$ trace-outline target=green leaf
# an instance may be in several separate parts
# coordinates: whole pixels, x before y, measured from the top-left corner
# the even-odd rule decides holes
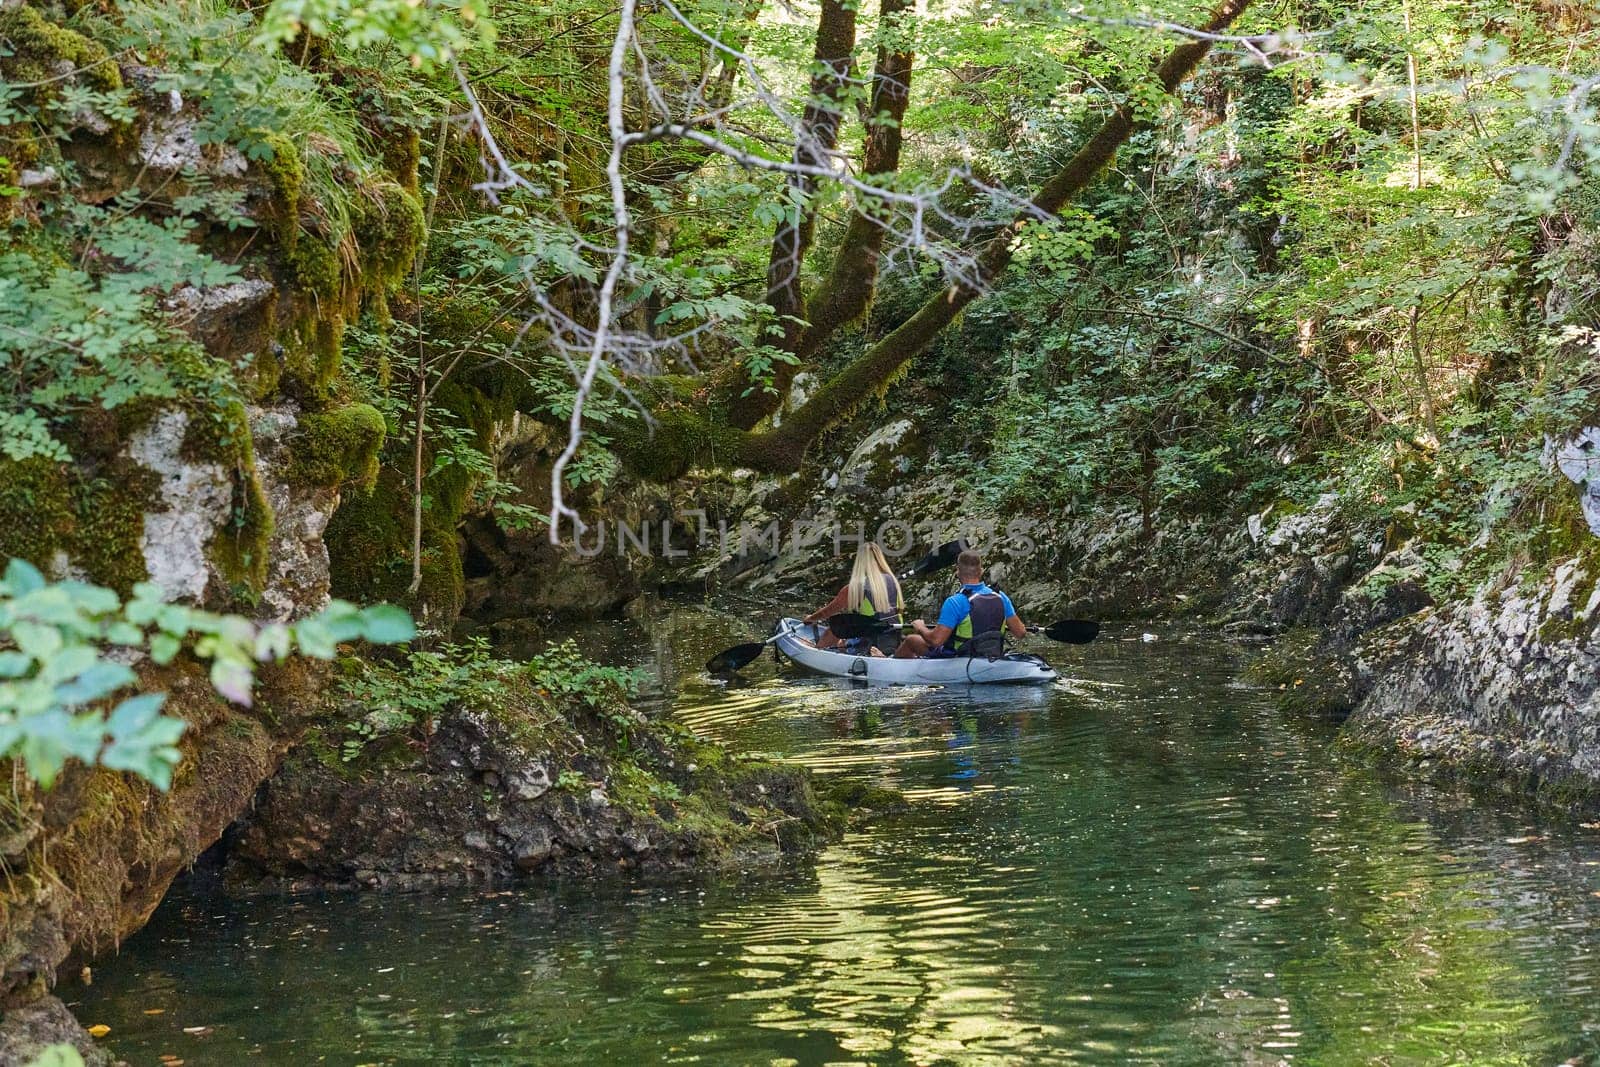
[[[47,626],[28,620],[17,621],[12,628],[10,636],[20,651],[43,663],[53,656],[62,648],[63,642],[59,631],[51,626]]]
[[[249,664],[230,659],[217,659],[212,664],[210,671],[211,684],[217,692],[232,702],[245,706],[251,706],[254,676]]]
[[[113,623],[107,628],[105,636],[109,643],[126,647],[135,647],[144,645],[144,631],[128,622],[118,621]]]
[[[312,617],[297,623],[294,628],[297,643],[303,653],[314,658],[327,660],[333,658],[337,653],[336,642],[329,629],[316,618]]]
[[[166,700],[166,693],[145,693],[123,700],[107,719],[106,729],[114,738],[130,737],[150,724],[159,713]]]
[[[29,773],[45,788],[51,787],[68,758],[77,758],[85,762],[92,762],[98,754],[101,741],[100,716],[92,714],[86,717],[74,717],[58,707],[29,717],[19,746],[21,756]]]
[[[105,698],[117,690],[133,684],[138,680],[136,674],[127,666],[107,660],[98,660],[93,665],[78,675],[74,681],[56,688],[54,697],[61,705],[71,708],[87,704]]]
[[[3,580],[5,591],[17,598],[42,588],[47,584],[42,573],[30,563],[19,558],[13,558],[8,563]]]
[[[402,643],[414,639],[416,635],[416,627],[408,613],[400,607],[386,603],[371,606],[362,610],[361,615],[365,636],[368,641],[380,644]]]
[[[155,693],[136,696],[122,702],[106,722],[106,730],[111,736],[100,754],[100,763],[109,768],[139,774],[164,791],[170,788],[172,771],[182,756],[176,745],[187,726],[182,720],[158,714],[166,694]]]
[[[153,661],[160,665],[167,665],[174,659],[181,649],[182,643],[180,639],[168,633],[162,632],[153,635],[150,641],[150,654]]]
[[[54,1044],[42,1048],[27,1065],[27,1067],[84,1067],[84,1060],[76,1048],[69,1044]]]
[[[47,681],[54,683],[67,682],[88,670],[96,664],[98,657],[94,649],[88,645],[72,644],[64,647],[57,653],[42,662],[41,677]]]
[[[292,633],[288,626],[280,623],[273,623],[265,626],[256,635],[253,651],[254,657],[259,661],[281,661],[289,655],[292,647]]]

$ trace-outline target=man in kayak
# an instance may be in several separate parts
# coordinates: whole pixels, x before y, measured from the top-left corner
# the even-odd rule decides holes
[[[911,623],[914,633],[907,635],[896,652],[896,658],[935,658],[962,655],[995,655],[1003,650],[1003,631],[1018,639],[1026,636],[1026,629],[1008,597],[984,584],[981,556],[968,548],[958,556],[956,568],[961,588],[945,600],[936,626],[930,627],[920,618]]]

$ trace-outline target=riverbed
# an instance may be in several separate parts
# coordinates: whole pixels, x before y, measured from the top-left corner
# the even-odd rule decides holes
[[[684,882],[543,883],[487,890],[232,900],[194,885],[178,887],[141,932],[96,965],[91,986],[68,976],[59,990],[85,1024],[110,1026],[104,1045],[133,1064],[184,1063],[640,1063],[791,1064],[1555,1062],[1600,1054],[1600,827],[1395,779],[1337,749],[1333,727],[1280,714],[1269,694],[1242,681],[1239,650],[1175,630],[1111,626],[1094,646],[1042,648],[1064,675],[1051,690],[871,689],[792,675],[765,658],[732,685],[706,678],[697,664],[752,632],[739,615],[682,605],[579,632],[591,654],[647,671],[645,702],[730,745],[903,790],[910,810],[845,838],[812,865]]]

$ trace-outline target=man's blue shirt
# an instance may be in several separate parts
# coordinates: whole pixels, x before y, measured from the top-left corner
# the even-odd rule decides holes
[[[963,590],[948,597],[941,608],[937,625],[949,627],[953,631],[971,612],[971,605],[967,594],[974,595],[997,593],[984,583],[980,582],[972,585],[963,584]],[[1013,605],[1006,593],[998,593],[1004,604],[1004,617],[1008,619],[1016,615]]]

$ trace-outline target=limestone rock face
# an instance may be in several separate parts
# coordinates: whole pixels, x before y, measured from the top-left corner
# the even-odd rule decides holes
[[[255,471],[243,473],[191,452],[185,445],[192,417],[183,410],[166,410],[133,435],[126,448],[127,457],[159,477],[158,487],[146,513],[140,547],[149,579],[162,586],[170,598],[206,606],[227,591],[229,579],[219,565],[215,539],[230,536],[240,477],[255,476],[271,510],[271,532],[266,544],[266,581],[259,593],[260,616],[280,621],[312,613],[327,604],[330,580],[328,552],[322,536],[340,499],[337,487],[310,485],[293,480],[293,444],[299,423],[295,405],[250,408],[248,426],[253,440]],[[60,560],[57,570],[72,572],[71,560]]]
[[[227,518],[233,488],[228,472],[218,463],[186,458],[182,449],[191,416],[182,410],[173,410],[160,413],[151,424],[136,433],[126,448],[131,459],[160,476],[157,505],[146,513],[141,546],[150,580],[163,587],[171,598],[203,602],[213,575],[206,556],[211,539]]]
[[[297,484],[291,479],[293,439],[300,423],[292,406],[252,409],[249,423],[254,441],[257,476],[275,519],[268,546],[267,582],[260,598],[262,614],[278,622],[319,611],[329,601],[330,575],[329,553],[323,535],[341,497],[337,488]]]
[[[72,30],[52,25],[51,39],[80,42],[76,55],[49,63],[52,78],[131,88],[129,112],[113,119],[85,111],[71,118],[72,137],[58,142],[68,167],[28,168],[19,177],[28,197],[65,195],[92,204],[107,204],[136,186],[174,198],[199,188],[234,193],[259,227],[201,226],[194,238],[240,272],[224,285],[177,288],[163,303],[171,325],[186,332],[215,360],[237,369],[235,393],[158,408],[147,398],[114,410],[83,412],[71,466],[9,463],[0,477],[23,503],[8,515],[9,551],[55,573],[127,590],[142,579],[156,582],[175,601],[284,619],[315,612],[328,598],[329,562],[321,535],[339,501],[338,477],[308,476],[301,449],[305,420],[336,415],[341,315],[395,283],[373,271],[339,279],[338,291],[314,290],[281,241],[284,233],[300,233],[291,189],[301,161],[293,150],[267,161],[199,136],[200,104],[166,88],[165,72],[113,59]],[[0,1063],[25,1063],[53,1033],[78,1042],[93,1063],[101,1060],[48,991],[65,959],[109,950],[143,924],[175,878],[231,824],[303,729],[308,710],[321,705],[325,676],[301,660],[263,671],[255,708],[249,714],[216,698],[202,668],[179,661],[166,669],[139,662],[143,687],[168,693],[167,709],[189,723],[172,788],[164,794],[131,775],[71,764],[49,792],[20,781],[0,820]],[[406,245],[389,232],[356,237],[361,259]],[[0,9],[54,21],[60,13],[0,0]],[[410,197],[397,183],[385,181],[386,204]],[[166,222],[170,208],[157,206],[153,222]]]
[[[1600,790],[1600,652],[1591,645],[1600,598],[1592,563],[1575,558],[1559,564],[1549,576],[1535,583],[1481,586],[1471,600],[1420,613],[1391,629],[1372,632],[1359,644],[1357,657],[1367,689],[1350,720],[1350,728],[1371,740],[1396,745],[1416,760],[1444,761],[1460,768],[1498,773],[1511,784],[1564,786],[1591,793]]]
[[[140,133],[138,149],[139,162],[151,171],[162,174],[197,173],[219,178],[236,179],[245,175],[249,165],[243,154],[230,145],[209,145],[198,133],[198,119],[173,108],[166,113],[152,112]],[[169,109],[174,102],[181,108],[181,98],[174,100],[169,96]]]
[[[1553,458],[1560,472],[1578,486],[1581,506],[1591,533],[1600,536],[1600,427],[1585,427],[1572,437],[1553,449]]]

